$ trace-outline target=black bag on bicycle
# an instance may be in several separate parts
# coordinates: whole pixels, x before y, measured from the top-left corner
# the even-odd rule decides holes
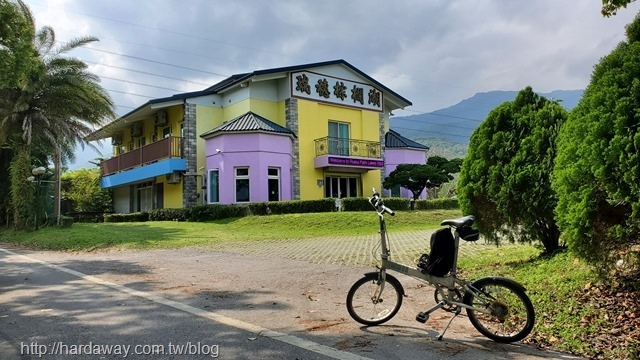
[[[429,255],[423,254],[418,265],[422,270],[422,272],[433,276],[442,277],[451,271],[453,265],[455,248],[454,239],[450,229],[448,228],[442,228],[433,233],[430,240],[430,246],[431,246]]]

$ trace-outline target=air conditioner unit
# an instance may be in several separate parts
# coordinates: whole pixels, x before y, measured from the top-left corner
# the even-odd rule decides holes
[[[166,175],[167,179],[167,183],[172,184],[176,184],[180,182],[182,174],[179,172],[173,172],[171,173]]]
[[[112,146],[117,146],[122,144],[122,136],[120,135],[114,135],[112,136],[112,140],[111,142]]]
[[[168,122],[168,117],[166,112],[162,111],[155,113],[154,118],[155,127],[156,126],[166,126]]]
[[[142,134],[142,124],[140,123],[134,123],[131,128],[131,136],[134,137],[140,137]]]

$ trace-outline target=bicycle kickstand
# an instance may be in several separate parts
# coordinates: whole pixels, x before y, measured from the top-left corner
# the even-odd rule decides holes
[[[460,314],[461,310],[461,308],[460,307],[456,307],[456,310],[453,317],[452,317],[443,331],[438,337],[437,339],[440,341],[442,340],[445,333],[450,325],[454,319],[456,317]]]

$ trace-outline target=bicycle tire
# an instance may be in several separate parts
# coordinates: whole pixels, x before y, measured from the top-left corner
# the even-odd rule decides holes
[[[532,331],[535,321],[535,312],[532,304],[523,287],[517,283],[509,279],[497,277],[490,277],[477,280],[470,284],[472,288],[477,289],[477,294],[467,291],[464,296],[463,303],[478,308],[490,309],[491,314],[486,314],[467,309],[468,318],[474,327],[483,335],[497,342],[504,343],[509,343],[522,340]]]
[[[380,285],[378,273],[369,273],[354,283],[347,295],[346,303],[347,309],[351,317],[356,321],[362,324],[370,326],[379,325],[388,321],[396,315],[402,304],[404,293],[404,289],[398,280],[392,276],[387,274],[383,291],[379,298],[378,302],[374,303],[372,298]]]

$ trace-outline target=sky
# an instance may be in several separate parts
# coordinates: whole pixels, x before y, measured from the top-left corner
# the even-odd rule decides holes
[[[111,95],[118,115],[123,115],[151,99],[204,89],[234,74],[279,67],[341,59],[345,60],[413,103],[411,107],[393,112],[397,116],[424,113],[451,106],[478,93],[496,90],[520,90],[529,85],[537,92],[584,89],[589,82],[594,65],[624,39],[625,26],[640,12],[640,2],[635,2],[608,19],[600,14],[601,0],[547,0],[525,1],[501,0],[272,0],[114,0],[104,1],[82,0],[23,0],[31,9],[38,28],[49,26],[55,30],[57,42],[64,42],[76,37],[93,36],[100,40],[68,54],[85,61]],[[85,148],[84,152],[79,149],[70,169],[95,166],[88,162],[111,154],[111,143],[96,144],[103,154]]]

